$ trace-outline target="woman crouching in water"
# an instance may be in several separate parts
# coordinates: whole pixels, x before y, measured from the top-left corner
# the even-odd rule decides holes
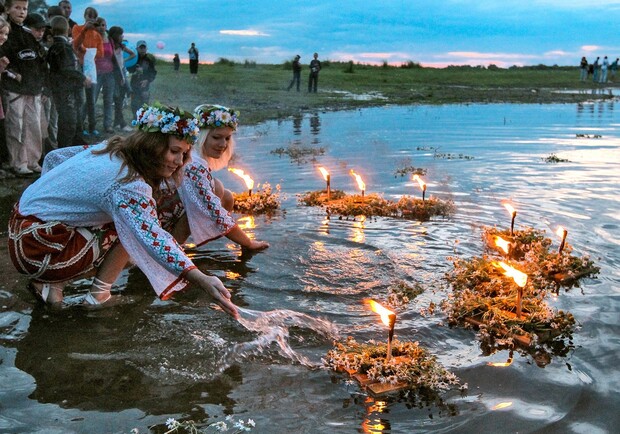
[[[25,190],[13,211],[9,223],[9,249],[12,262],[20,273],[30,276],[32,290],[42,302],[54,304],[62,302],[64,286],[71,281],[94,274],[94,280],[84,302],[90,304],[100,304],[110,300],[110,288],[130,260],[142,270],[161,299],[166,299],[191,284],[199,286],[229,315],[238,317],[237,307],[230,300],[230,293],[218,278],[204,274],[196,267],[172,235],[161,226],[155,201],[162,186],[180,183],[184,173],[184,165],[189,161],[191,149],[199,134],[199,121],[191,114],[175,108],[154,105],[141,107],[133,124],[138,129],[125,138],[117,137],[82,152],[64,148],[47,155],[57,164]],[[69,156],[61,162],[55,152]]]

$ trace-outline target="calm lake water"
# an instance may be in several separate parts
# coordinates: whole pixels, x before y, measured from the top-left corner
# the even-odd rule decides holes
[[[0,298],[0,432],[90,433],[165,432],[165,420],[170,417],[213,423],[232,413],[237,419],[253,418],[259,433],[452,432],[465,433],[498,432],[615,433],[620,425],[620,378],[617,367],[620,342],[620,116],[618,100],[576,105],[488,105],[388,107],[345,112],[324,112],[239,130],[236,164],[260,183],[281,184],[284,210],[271,217],[240,218],[240,223],[257,238],[271,241],[269,250],[246,255],[224,239],[192,252],[199,267],[217,274],[234,292],[234,301],[248,310],[247,320],[268,311],[275,322],[258,333],[214,310],[193,290],[168,302],[158,302],[142,274],[131,270],[117,287],[121,294],[117,306],[95,311],[72,306],[55,312],[36,304],[8,262],[3,231]],[[567,227],[575,256],[590,255],[601,269],[600,275],[555,298],[552,306],[571,311],[581,326],[574,337],[575,348],[565,357],[556,357],[542,369],[531,356],[516,355],[510,367],[490,367],[487,363],[507,361],[507,350],[485,357],[472,331],[448,327],[442,312],[423,316],[420,311],[448,296],[443,274],[452,269],[448,256],[470,257],[482,254],[481,226],[508,226],[511,222],[500,201],[509,199],[517,210],[516,229],[530,226],[547,231],[551,238],[557,225]],[[443,395],[444,403],[431,405],[404,399],[375,400],[365,395],[357,386],[319,367],[337,331],[361,341],[385,339],[386,330],[362,302],[366,297],[384,301],[389,285],[399,280],[422,284],[426,291],[397,315],[396,339],[418,341],[470,386],[465,396],[456,390]],[[332,173],[332,187],[352,194],[358,191],[348,171],[353,168],[365,180],[367,193],[381,193],[389,199],[421,194],[412,179],[395,174],[399,168],[412,166],[426,169],[427,194],[454,201],[458,210],[452,218],[420,222],[385,218],[328,220],[321,209],[298,206],[296,194],[325,188],[316,166],[324,166]],[[2,225],[22,186],[15,181],[2,187]],[[295,147],[325,149],[324,155],[298,160],[271,151]],[[218,173],[230,189],[244,191],[242,181],[230,173]],[[75,302],[88,286],[83,282],[70,291],[69,302]],[[554,164],[543,161],[552,154],[570,161]]]

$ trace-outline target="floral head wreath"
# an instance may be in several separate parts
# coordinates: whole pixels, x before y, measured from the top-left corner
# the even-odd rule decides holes
[[[220,105],[206,104],[202,104],[195,108],[194,113],[196,117],[200,122],[200,128],[206,128],[211,129],[223,127],[229,127],[235,130],[237,129],[239,112]]]
[[[150,106],[146,104],[136,112],[136,119],[132,121],[132,125],[145,132],[160,132],[166,134],[170,134],[191,144],[195,143],[199,134],[199,120],[192,114],[177,108],[169,107],[156,103]]]

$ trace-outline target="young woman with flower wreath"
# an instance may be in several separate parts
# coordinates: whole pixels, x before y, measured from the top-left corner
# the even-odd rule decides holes
[[[165,190],[162,195],[164,199],[160,203],[160,216],[163,227],[174,227],[177,240],[184,241],[191,235],[194,243],[199,246],[217,238],[224,236],[245,248],[252,250],[260,250],[270,246],[267,242],[251,239],[236,223],[231,214],[234,203],[232,192],[225,189],[221,181],[214,178],[212,172],[227,166],[234,150],[234,134],[238,125],[238,111],[220,105],[204,104],[197,107],[194,113],[200,124],[200,134],[192,150],[191,161],[185,167],[182,181],[178,187]]]
[[[155,105],[142,107],[137,113],[137,118],[133,123],[137,130],[125,138],[119,136],[81,152],[80,147],[59,149],[47,155],[43,176],[26,189],[12,212],[9,223],[9,250],[12,261],[18,271],[31,277],[31,288],[38,298],[47,303],[60,303],[63,298],[63,288],[69,281],[95,273],[95,278],[84,303],[101,304],[110,299],[110,288],[130,259],[145,273],[159,298],[166,299],[192,283],[204,290],[225,312],[234,317],[239,316],[236,307],[230,300],[230,294],[219,279],[199,271],[171,234],[161,227],[157,212],[156,198],[162,184],[180,182],[184,166],[189,159],[191,147],[199,133],[198,121],[192,114],[168,107]]]

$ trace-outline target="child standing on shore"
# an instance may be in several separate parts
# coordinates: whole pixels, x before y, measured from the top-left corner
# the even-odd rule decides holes
[[[49,66],[51,90],[58,113],[58,148],[67,147],[83,143],[84,141],[81,135],[81,126],[77,126],[81,113],[81,96],[84,86],[91,87],[91,82],[79,69],[78,62],[68,38],[69,26],[68,21],[62,16],[54,16],[50,22],[54,42],[50,48],[47,59]]]
[[[8,105],[5,109],[5,120],[7,143],[11,168],[19,175],[29,175],[36,172],[41,173],[41,168],[38,163],[42,154],[41,117],[41,94],[46,73],[45,60],[41,57],[39,44],[30,31],[22,27],[27,15],[28,7],[28,0],[6,0],[5,5],[11,29],[7,41],[0,49],[0,57],[7,56],[14,73],[3,80],[3,88],[6,92]]]

